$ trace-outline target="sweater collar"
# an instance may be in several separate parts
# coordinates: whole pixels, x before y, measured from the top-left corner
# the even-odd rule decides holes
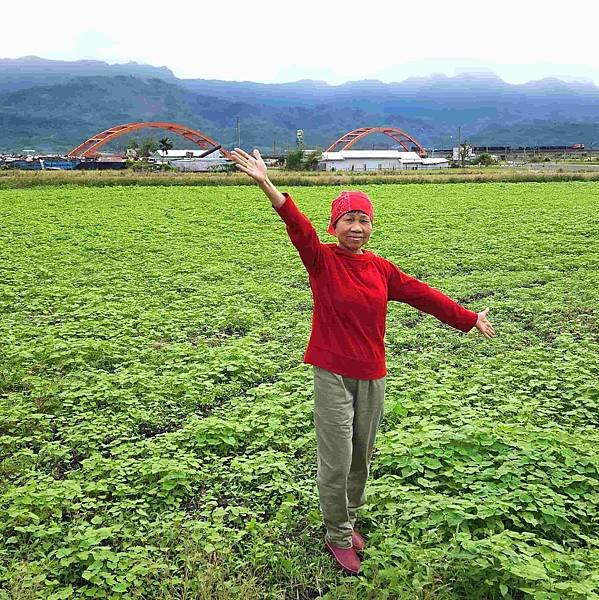
[[[370,251],[365,249],[364,248],[362,254],[356,254],[349,251],[345,249],[334,243],[329,243],[331,244],[327,244],[336,254],[346,259],[359,262],[369,262],[374,258],[374,254]]]

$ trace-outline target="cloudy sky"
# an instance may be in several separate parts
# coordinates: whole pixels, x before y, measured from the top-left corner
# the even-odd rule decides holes
[[[446,0],[355,2],[348,0],[302,0],[294,3],[280,0],[206,0],[170,2],[102,0],[98,2],[30,0],[25,4],[11,1],[2,7],[0,58],[14,58],[27,55],[66,60],[97,59],[113,63],[132,61],[168,67],[179,77],[282,82],[306,78],[324,80],[332,84],[361,79],[379,79],[386,82],[403,80],[407,77],[444,73],[451,76],[464,71],[493,71],[511,84],[548,77],[599,82],[599,47],[597,43],[597,24],[599,20],[599,0],[578,0],[553,6],[548,0],[501,0],[469,2]]]

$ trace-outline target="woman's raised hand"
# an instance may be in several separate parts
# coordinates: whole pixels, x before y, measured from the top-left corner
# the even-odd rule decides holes
[[[253,156],[239,148],[235,148],[231,153],[232,159],[239,170],[245,173],[257,182],[259,186],[269,199],[275,209],[279,208],[286,202],[286,197],[272,184],[267,175],[267,168],[257,148],[253,150]]]
[[[254,148],[252,156],[240,148],[236,148],[231,152],[231,156],[237,168],[259,183],[263,182],[267,180],[267,167],[258,150]]]

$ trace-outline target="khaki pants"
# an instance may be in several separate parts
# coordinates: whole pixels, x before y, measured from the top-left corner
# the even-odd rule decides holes
[[[317,482],[321,509],[328,539],[336,546],[347,548],[351,546],[351,538],[358,510],[366,501],[365,488],[376,434],[383,417],[385,378],[373,380],[358,380],[339,375],[314,366],[314,388],[315,392],[314,417],[317,441]]]

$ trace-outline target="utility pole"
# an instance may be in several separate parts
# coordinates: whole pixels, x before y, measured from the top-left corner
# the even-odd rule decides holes
[[[276,156],[276,138],[273,138],[273,156]]]
[[[240,119],[238,116],[236,120],[237,138],[237,147],[240,148],[241,148],[240,139]]]

